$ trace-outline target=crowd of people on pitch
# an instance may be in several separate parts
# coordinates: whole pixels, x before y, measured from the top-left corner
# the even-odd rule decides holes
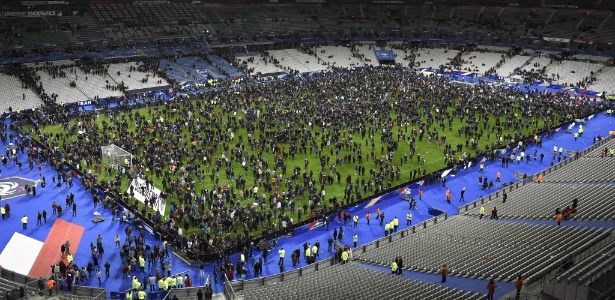
[[[469,165],[472,151],[480,156],[561,123],[602,109],[603,104],[580,98],[571,101],[567,94],[533,91],[529,94],[485,85],[459,86],[444,77],[423,77],[395,68],[367,69],[316,74],[309,77],[256,84],[246,81],[211,91],[203,91],[201,101],[184,101],[178,93],[162,106],[147,108],[147,115],[143,111],[113,112],[82,112],[75,118],[46,119],[47,124],[62,124],[67,130],[57,134],[42,133],[39,127],[33,127],[32,134],[51,150],[46,154],[50,161],[60,161],[62,152],[66,161],[93,176],[83,182],[91,185],[96,179],[101,187],[135,208],[137,203],[121,190],[122,183],[138,176],[159,181],[166,198],[175,198],[168,219],[143,208],[141,212],[156,223],[156,231],[178,247],[199,253],[223,255],[249,245],[257,229],[262,228],[265,235],[296,223],[287,213],[297,211],[300,218],[321,216],[373,193],[386,190],[401,180],[401,167],[416,162],[417,166],[410,173],[410,179],[425,176],[424,158],[426,151],[438,151],[451,167],[461,170]],[[110,142],[134,154],[133,169],[117,166],[114,179],[102,180],[101,146]],[[35,122],[43,120],[42,111],[22,112],[21,117]],[[327,186],[336,184],[344,186],[344,195],[326,195]],[[446,136],[453,134],[465,138],[467,142],[454,145],[448,144]],[[312,156],[299,166],[288,167],[298,154]],[[353,172],[342,175],[340,167],[347,164],[360,166]],[[181,236],[179,228],[200,228],[197,233]],[[410,145],[409,153],[398,153],[401,142]],[[452,130],[454,121],[461,121],[463,125],[457,133]],[[421,140],[430,142],[432,149],[416,146]],[[244,179],[249,172],[254,179],[251,183]],[[48,114],[58,107],[42,108]],[[377,138],[383,144],[379,149],[375,148]],[[313,163],[318,165],[318,171],[308,168]],[[127,124],[134,124],[137,130],[129,130]],[[490,143],[479,143],[486,136]]]

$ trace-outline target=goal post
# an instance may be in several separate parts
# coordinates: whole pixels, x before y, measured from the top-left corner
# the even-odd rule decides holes
[[[129,152],[113,144],[106,146],[102,146],[101,149],[102,159],[103,163],[109,165],[113,167],[122,166],[126,167],[130,169],[132,166],[132,154]]]

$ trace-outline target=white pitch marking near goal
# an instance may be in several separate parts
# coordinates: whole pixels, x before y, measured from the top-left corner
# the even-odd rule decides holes
[[[138,178],[131,181],[131,186],[134,186],[134,197],[144,204],[146,199],[151,199],[152,197],[155,199],[154,204],[152,208],[157,211],[163,216],[165,215],[166,203],[163,199],[160,198],[161,191],[153,185],[148,189],[145,181],[139,178]],[[127,190],[130,195],[130,185]]]

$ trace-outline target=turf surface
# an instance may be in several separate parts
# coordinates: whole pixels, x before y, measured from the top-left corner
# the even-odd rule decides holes
[[[384,185],[395,186],[410,180],[411,172],[416,169],[425,170],[427,174],[446,167],[444,155],[444,144],[438,146],[436,140],[428,141],[427,135],[421,140],[415,135],[415,152],[425,158],[424,164],[418,162],[415,155],[400,167],[400,161],[401,157],[410,152],[409,137],[414,129],[418,128],[419,123],[428,121],[429,116],[441,113],[435,108],[428,109],[421,107],[417,109],[422,121],[415,120],[411,123],[405,123],[403,112],[394,108],[390,112],[392,139],[400,142],[390,165],[400,168],[401,177],[385,180]],[[354,183],[358,179],[370,180],[369,169],[380,169],[374,163],[374,157],[380,160],[386,156],[387,142],[382,140],[382,130],[375,129],[372,148],[369,134],[363,136],[355,131],[352,140],[362,146],[365,175],[360,176],[355,173],[355,163],[345,163],[335,169],[341,174],[341,181],[325,186],[326,198],[335,197],[342,199],[346,188],[345,179],[349,175]],[[457,117],[453,118],[450,128],[447,121],[442,129],[437,122],[429,122],[432,126],[424,132],[438,131],[439,138],[446,134],[446,143],[455,146],[458,142],[463,145],[463,151],[472,156],[476,153],[471,147],[466,147],[466,142],[473,137],[456,136],[456,131],[470,122],[478,119],[477,128],[484,129],[485,134],[474,137],[478,141],[480,150],[484,150],[486,145],[493,144],[497,139],[496,134],[488,134],[495,125],[498,118],[503,125],[507,116],[482,116],[477,114],[471,118],[465,115],[463,119]],[[100,132],[104,131],[103,122],[110,126],[105,132],[107,139],[126,132],[120,130],[122,126],[128,127],[128,133],[133,134],[150,130],[150,124],[144,122],[138,127],[134,117],[137,112],[147,120],[152,120],[156,115],[157,111],[151,108],[142,108],[114,116],[113,121],[105,114],[95,119]],[[226,111],[218,108],[210,113],[194,110],[194,118],[205,119],[217,115],[221,123],[221,132],[225,132],[232,124],[226,120],[245,120],[244,110]],[[305,154],[300,153],[285,160],[289,175],[295,166],[304,171],[304,161],[308,160],[308,171],[313,171],[315,176],[322,170],[319,164],[319,157],[312,151]],[[75,128],[80,119],[74,119],[67,124],[40,126],[41,133],[61,134],[56,144],[63,150],[65,144],[78,138],[76,130],[71,134],[67,133],[68,126]],[[354,129],[350,127],[340,128],[324,128],[316,125],[311,128],[311,135],[317,138],[311,143],[318,148],[324,141],[324,137],[334,131],[339,129],[342,139],[349,137]],[[331,165],[337,156],[353,155],[352,149],[341,148],[337,154],[334,145],[326,145],[320,154],[331,156],[331,163],[324,168],[324,173],[329,174]],[[248,186],[258,185],[251,171],[244,172],[238,160],[233,160],[231,165],[235,172],[235,177],[242,173]],[[545,124],[543,119],[535,118],[530,121],[537,125],[520,128],[516,133],[520,136],[528,136]],[[207,170],[207,175],[197,183],[197,195],[203,187],[211,190],[214,186],[209,177],[214,168],[206,169],[203,163],[202,167]],[[246,144],[247,130],[239,126],[232,139],[226,143],[233,146],[241,141]],[[176,112],[171,111],[166,117],[171,123],[186,116],[182,113],[187,106],[184,102],[178,107]],[[234,185],[234,180],[225,178],[224,166],[215,174],[218,185]],[[224,151],[223,147],[219,143],[212,148],[214,157],[221,157]],[[398,91],[392,90],[389,102],[392,106],[401,95]],[[195,139],[188,130],[182,127],[179,133],[188,140]],[[274,155],[270,150],[263,154],[263,158],[273,165]],[[162,178],[156,177],[152,171],[149,176],[154,180],[156,186],[162,189]],[[111,176],[103,171],[99,175],[99,179],[114,180],[116,171]],[[200,99],[190,101],[198,108],[208,109]],[[297,208],[308,202],[307,192],[304,197],[297,200]],[[247,145],[246,152],[250,155],[259,155],[257,148],[251,149]],[[122,179],[122,190],[127,190],[130,180]],[[251,108],[265,110],[267,105],[257,103]],[[503,130],[503,135],[515,135],[513,128]],[[254,199],[242,199],[242,205],[251,205]],[[288,213],[292,219],[298,220],[297,210]],[[137,146],[141,151],[149,142],[153,142],[153,138]],[[371,119],[368,126],[378,128],[378,123]],[[364,197],[368,197],[378,191],[374,190],[365,192]],[[446,111],[452,115],[456,109],[451,105]],[[279,183],[280,191],[286,190],[286,183]],[[178,200],[175,193],[166,202]],[[81,165],[83,170],[89,170],[83,159]],[[287,149],[289,143],[280,143],[282,149]],[[186,144],[189,155],[196,154]],[[257,127],[252,135],[256,136],[261,133]],[[398,139],[400,130],[406,137]],[[302,121],[292,126],[305,126]],[[171,205],[166,205],[167,215]],[[171,179],[177,179],[178,175],[172,175]],[[456,160],[462,153],[456,153]],[[182,160],[187,164],[187,157]],[[518,117],[520,123],[524,120]]]

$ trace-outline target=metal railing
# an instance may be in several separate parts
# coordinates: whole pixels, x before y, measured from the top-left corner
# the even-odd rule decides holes
[[[107,299],[107,295],[106,291],[107,290],[103,291],[96,296],[92,298],[94,299],[92,300],[105,300]]]
[[[236,300],[235,292],[247,289],[269,285],[304,276],[318,271],[336,264],[333,256],[314,263],[290,271],[253,279],[236,281],[229,282],[225,273],[224,292],[225,298],[229,300]],[[353,255],[361,254],[398,240],[432,226],[447,219],[447,214],[446,212],[441,215],[431,218],[409,228],[400,231],[372,242],[353,249]]]
[[[524,186],[534,181],[538,174],[546,175],[561,169],[570,163],[578,160],[587,154],[613,139],[613,136],[609,136],[581,151],[573,151],[576,153],[578,152],[579,156],[573,155],[560,162],[533,175],[529,175],[524,179],[519,182],[501,188],[487,195],[481,197],[458,208],[458,214],[461,215],[468,212],[469,210],[474,209],[483,204],[488,203],[500,197],[503,192],[511,192]]]
[[[567,300],[585,299],[602,300],[606,299],[614,293],[615,287],[612,282],[615,282],[615,268],[610,269],[602,272],[590,282],[580,283],[582,282],[558,282],[550,279],[554,276],[545,276],[542,282],[542,291],[546,294],[554,297],[558,299]]]
[[[510,296],[505,299],[507,300],[540,300],[544,298],[540,296],[532,294],[520,293],[518,297],[516,296]]]
[[[223,294],[226,300],[237,300],[237,297],[234,290],[233,286],[229,280],[226,274],[224,274],[224,289]]]

